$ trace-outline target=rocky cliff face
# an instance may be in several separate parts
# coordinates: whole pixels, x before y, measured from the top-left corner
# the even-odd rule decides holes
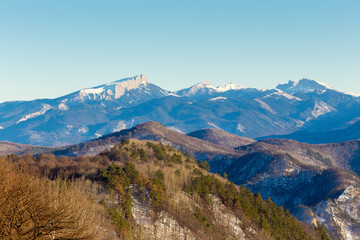
[[[360,215],[358,210],[360,203],[360,188],[351,186],[348,186],[338,197],[331,199],[327,199],[322,201],[314,206],[310,208],[302,206],[297,209],[294,213],[299,219],[316,225],[322,224],[326,226],[331,232],[333,238],[351,240],[356,240],[360,239]]]
[[[165,211],[162,211],[155,213],[149,204],[143,202],[134,195],[132,203],[133,203],[132,213],[136,222],[140,227],[147,239],[162,239],[171,240],[175,239],[184,240],[191,240],[201,239],[205,238],[200,236],[196,233],[185,226],[169,213]],[[214,223],[217,227],[226,229],[227,239],[242,240],[249,239],[244,232],[241,225],[243,225],[242,221],[237,217],[227,208],[223,204],[217,197],[212,196],[212,205],[211,212],[214,216],[215,221]],[[186,204],[190,211],[194,211],[198,204],[195,202],[184,193],[177,199],[185,204]],[[256,234],[256,231],[250,227],[248,227],[247,231],[250,237]],[[206,239],[212,239],[212,236],[207,236]]]
[[[127,92],[131,90],[136,89],[140,87],[145,87],[148,83],[147,78],[146,80],[146,75],[139,75],[134,77],[120,80],[107,84],[92,88],[84,89],[76,93],[68,99],[67,99],[61,103],[81,101],[82,102],[92,100],[113,100],[118,99],[124,95]]]

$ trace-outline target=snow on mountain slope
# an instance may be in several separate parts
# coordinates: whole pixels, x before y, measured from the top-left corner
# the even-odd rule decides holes
[[[59,111],[60,110],[65,110],[63,111],[69,110],[69,107],[65,104],[67,100],[66,98],[66,100],[61,102],[58,106]]]
[[[284,135],[309,128],[331,130],[345,125],[358,116],[360,100],[347,94],[332,90],[325,85],[312,80],[301,79],[298,83],[293,82],[278,85],[278,89],[245,88],[237,84],[232,83],[216,87],[207,81],[195,85],[191,87],[174,92],[168,91],[148,82],[145,75],[139,75],[90,88],[86,88],[55,99],[43,99],[31,101],[23,101],[0,103],[0,110],[0,140],[10,141],[27,144],[34,144],[58,146],[90,140],[98,136],[149,121],[157,121],[186,133],[209,127],[215,127],[242,136],[254,138],[271,135]],[[332,117],[336,113],[337,118]]]
[[[318,92],[323,92],[330,89],[330,90],[334,90],[334,89],[326,84],[312,80],[303,78],[299,82],[295,82],[290,80],[287,84],[279,84],[276,88],[281,90],[287,93],[293,94],[296,93],[306,93],[320,91]]]
[[[102,85],[97,87],[80,90],[73,99],[73,101],[98,100],[113,100],[122,97],[125,93],[127,91],[141,87],[145,87],[148,83],[145,75],[140,75],[134,77],[120,80],[110,83]]]
[[[220,101],[228,99],[225,97],[216,97],[214,98],[210,98],[209,101]]]
[[[306,121],[308,121],[312,119],[317,118],[320,116],[333,111],[335,111],[337,110],[333,108],[324,102],[322,101],[316,101],[313,110],[311,111],[311,115],[306,118]]]
[[[238,84],[232,83],[224,85],[223,85],[216,87],[216,91],[219,92],[224,92],[232,90],[239,90],[244,88],[244,87]]]
[[[51,109],[51,106],[47,104],[45,104],[42,106],[42,110],[29,114],[25,116],[19,120],[18,120],[16,124],[20,123],[21,122],[25,121],[32,118],[35,118],[46,113],[47,111]]]
[[[278,96],[288,98],[286,99],[293,100],[301,101],[303,100],[295,96],[289,94],[285,92],[278,89],[275,89],[275,92],[272,93],[268,95],[264,96],[264,98],[274,97]]]
[[[233,83],[228,84],[215,87],[208,81],[204,81],[204,82],[199,83],[189,88],[184,89],[176,92],[178,95],[183,96],[192,97],[196,97],[200,95],[210,95],[216,93],[221,93],[232,90],[239,90],[244,88],[243,86]]]

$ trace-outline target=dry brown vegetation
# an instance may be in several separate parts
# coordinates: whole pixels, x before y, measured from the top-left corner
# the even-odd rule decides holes
[[[103,239],[108,239],[111,233],[108,229],[108,224],[104,212],[97,209],[95,205],[91,203],[80,187],[80,184],[76,185],[65,181],[50,181],[34,176],[19,168],[2,157],[0,163],[0,239]]]

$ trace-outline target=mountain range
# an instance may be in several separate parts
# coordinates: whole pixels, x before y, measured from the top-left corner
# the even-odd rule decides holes
[[[187,133],[210,128],[222,130],[239,136],[251,138],[262,138],[269,136],[280,138],[290,138],[304,142],[313,143],[339,142],[359,138],[360,100],[358,96],[340,92],[322,83],[307,79],[302,79],[298,82],[289,81],[285,84],[279,84],[275,89],[267,89],[247,88],[233,83],[217,87],[212,86],[209,82],[202,82],[191,87],[177,91],[169,91],[148,82],[145,75],[140,75],[135,77],[120,80],[99,86],[85,89],[54,99],[41,99],[30,101],[21,101],[5,102],[0,104],[0,141],[8,141],[23,144],[46,146],[64,146],[87,141],[149,121],[156,121],[178,132]],[[341,138],[337,137],[340,130]]]

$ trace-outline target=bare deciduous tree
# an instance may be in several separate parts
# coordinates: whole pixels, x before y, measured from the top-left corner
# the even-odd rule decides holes
[[[56,240],[67,239],[110,239],[105,234],[111,232],[104,228],[104,223],[94,206],[77,187],[68,183],[61,181],[50,181],[33,176],[20,170],[8,163],[4,157],[0,161],[0,239],[52,239]]]

